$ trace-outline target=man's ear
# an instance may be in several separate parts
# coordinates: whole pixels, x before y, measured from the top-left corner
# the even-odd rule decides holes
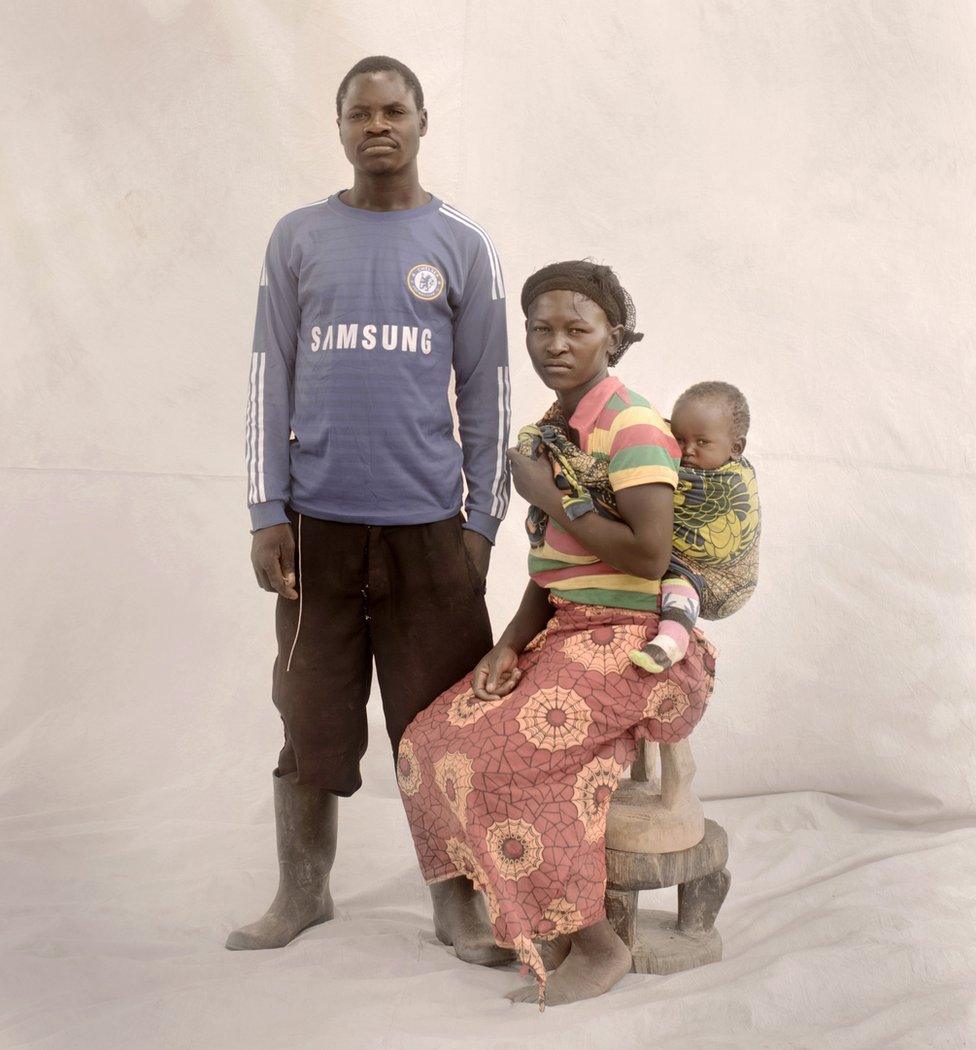
[[[739,437],[732,443],[731,450],[733,458],[737,459],[741,458],[746,446],[746,437]]]
[[[427,132],[428,128],[428,114],[425,108],[420,111],[420,130],[419,132],[420,136],[424,136]]]

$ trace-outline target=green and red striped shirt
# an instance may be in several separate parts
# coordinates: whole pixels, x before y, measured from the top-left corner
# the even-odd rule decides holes
[[[579,435],[581,449],[593,458],[607,461],[610,483],[615,492],[639,485],[661,483],[677,488],[680,450],[664,419],[642,396],[630,390],[615,376],[609,376],[584,395],[568,423]],[[593,555],[550,518],[543,545],[530,551],[528,563],[530,577],[539,585],[564,598],[577,603],[651,611],[659,609],[660,582],[622,573]]]

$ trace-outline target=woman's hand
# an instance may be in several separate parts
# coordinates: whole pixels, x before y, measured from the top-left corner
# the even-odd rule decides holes
[[[554,479],[551,462],[543,449],[535,460],[520,453],[517,448],[511,448],[507,452],[512,471],[513,482],[518,493],[531,504],[550,514],[562,506],[561,501],[562,494]]]
[[[481,701],[495,701],[510,693],[516,686],[522,674],[517,666],[518,654],[512,646],[500,642],[482,658],[474,670],[472,682],[474,694]]]

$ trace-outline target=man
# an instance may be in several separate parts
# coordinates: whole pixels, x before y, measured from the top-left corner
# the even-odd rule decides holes
[[[346,74],[337,93],[338,136],[355,174],[352,188],[284,216],[271,235],[259,292],[247,420],[248,501],[253,529],[252,561],[259,585],[278,594],[273,699],[282,717],[285,739],[273,780],[281,884],[267,915],[227,938],[231,949],[282,947],[307,927],[334,916],[328,882],[336,845],[337,799],[360,788],[359,763],[367,744],[366,706],[374,658],[393,755],[413,715],[470,670],[493,644],[483,590],[492,542],[509,501],[507,458],[509,398],[504,289],[495,247],[480,226],[420,187],[416,155],[429,123],[419,80],[403,63],[382,56],[363,59]],[[433,887],[437,933],[469,961],[496,962],[507,958],[493,943],[480,895]],[[461,444],[456,443],[447,392],[453,367]],[[465,515],[461,516],[462,472],[467,485]]]

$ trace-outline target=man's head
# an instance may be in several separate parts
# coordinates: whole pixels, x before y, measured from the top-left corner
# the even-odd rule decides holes
[[[731,459],[739,459],[745,448],[750,419],[748,404],[742,392],[730,384],[718,381],[708,381],[696,384],[680,395],[674,406],[671,421],[671,430],[682,451],[682,466],[698,469],[718,469]]]
[[[336,95],[337,117],[340,139],[347,157],[355,170],[372,175],[389,175],[397,173],[415,162],[421,137],[427,133],[427,119],[422,88],[415,74],[398,60],[384,56],[371,56],[356,63],[343,78]]]

